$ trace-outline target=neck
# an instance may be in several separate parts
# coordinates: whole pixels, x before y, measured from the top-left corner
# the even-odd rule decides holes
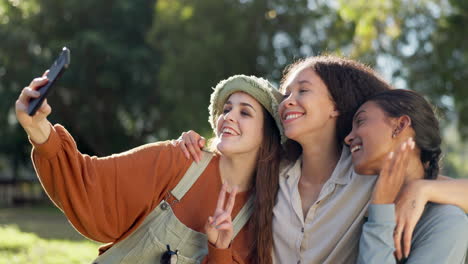
[[[329,179],[338,162],[340,155],[337,143],[336,144],[335,133],[329,133],[320,137],[311,138],[300,143],[303,149],[302,172],[301,180],[306,181],[312,184],[323,184]]]
[[[250,154],[244,154],[228,156],[222,155],[220,158],[220,171],[222,182],[227,184],[229,188],[236,186],[240,192],[249,190],[251,188],[252,182],[256,167],[257,159],[257,154],[254,155]]]
[[[424,167],[420,159],[420,155],[419,151],[410,154],[408,165],[405,174],[405,183],[407,183],[410,181],[418,179],[423,179],[425,175],[425,172]]]

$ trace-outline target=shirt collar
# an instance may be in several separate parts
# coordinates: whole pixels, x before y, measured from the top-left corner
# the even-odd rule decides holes
[[[345,185],[349,183],[354,173],[352,166],[352,161],[351,154],[349,148],[345,144],[343,146],[340,158],[328,181],[337,184]],[[302,161],[302,155],[294,162],[289,162],[283,161],[280,166],[280,176],[287,178],[285,179],[300,177],[301,173]]]

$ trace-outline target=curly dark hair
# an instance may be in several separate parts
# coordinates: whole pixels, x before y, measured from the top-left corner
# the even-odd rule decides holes
[[[391,85],[385,81],[371,68],[359,62],[346,58],[330,55],[324,55],[311,57],[299,60],[286,68],[280,84],[280,89],[283,93],[286,90],[285,83],[291,75],[306,68],[311,68],[319,76],[326,86],[339,113],[336,124],[336,137],[337,145],[341,148],[347,134],[349,134],[352,128],[352,121],[354,114],[360,106],[372,96],[378,93],[392,89]],[[298,143],[288,140],[285,147],[288,154],[288,158],[293,160],[297,158],[302,151]]]

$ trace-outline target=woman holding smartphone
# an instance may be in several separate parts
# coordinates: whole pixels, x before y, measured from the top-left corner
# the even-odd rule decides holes
[[[32,157],[35,169],[44,188],[51,199],[65,214],[68,219],[79,232],[90,239],[108,244],[100,249],[100,255],[94,263],[198,263],[265,263],[271,260],[272,236],[271,217],[274,200],[273,196],[276,192],[280,145],[279,119],[276,110],[281,94],[266,80],[252,76],[236,75],[220,82],[212,94],[210,108],[210,122],[215,133],[214,152],[203,152],[203,156],[199,163],[192,163],[169,141],[144,145],[122,153],[100,158],[80,153],[73,138],[63,126],[51,124],[46,118],[53,110],[46,100],[36,114],[31,117],[27,113],[29,100],[39,96],[37,89],[47,83],[46,77],[34,79],[28,87],[24,88],[16,103],[16,116],[28,135],[33,146]]]

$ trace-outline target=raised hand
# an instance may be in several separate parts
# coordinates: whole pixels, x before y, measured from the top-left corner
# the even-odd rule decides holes
[[[410,137],[407,141],[403,142],[401,146],[394,152],[390,153],[385,161],[375,186],[372,198],[371,203],[376,204],[391,204],[396,202],[397,197],[401,191],[405,180],[405,175],[409,160],[409,153],[415,148],[415,141]],[[403,232],[405,240],[411,240],[413,226],[407,225],[406,221],[398,221],[399,217],[397,209],[397,218],[396,227],[394,233],[395,249],[395,255],[397,259],[401,259],[403,257],[402,250],[402,240]],[[407,256],[406,251],[405,252],[405,256]]]
[[[207,235],[209,242],[217,247],[217,248],[224,249],[228,248],[232,240],[233,236],[233,228],[231,214],[234,207],[235,201],[235,197],[237,193],[237,187],[234,187],[229,195],[227,203],[225,204],[227,189],[227,185],[223,183],[218,199],[217,206],[214,212],[213,216],[209,217],[205,225],[205,231]]]
[[[395,152],[389,153],[383,165],[379,176],[373,191],[371,203],[376,204],[393,204],[404,182],[406,170],[409,160],[409,154],[412,149],[414,149],[414,142],[411,137],[400,145]]]
[[[33,141],[37,143],[42,143],[46,141],[50,133],[50,127],[48,122],[46,118],[50,114],[52,110],[50,106],[47,102],[47,100],[44,101],[34,116],[29,116],[28,111],[29,101],[33,98],[37,98],[40,94],[37,89],[45,85],[48,81],[46,77],[47,70],[41,78],[36,78],[31,82],[29,86],[24,88],[21,93],[15,104],[15,108],[16,116],[18,120],[21,125],[26,131]]]
[[[205,138],[200,136],[199,134],[192,130],[191,130],[187,132],[183,132],[181,136],[176,140],[172,143],[176,146],[179,146],[185,155],[187,159],[193,158],[196,162],[200,161],[202,157],[202,149],[204,146],[206,142]]]

